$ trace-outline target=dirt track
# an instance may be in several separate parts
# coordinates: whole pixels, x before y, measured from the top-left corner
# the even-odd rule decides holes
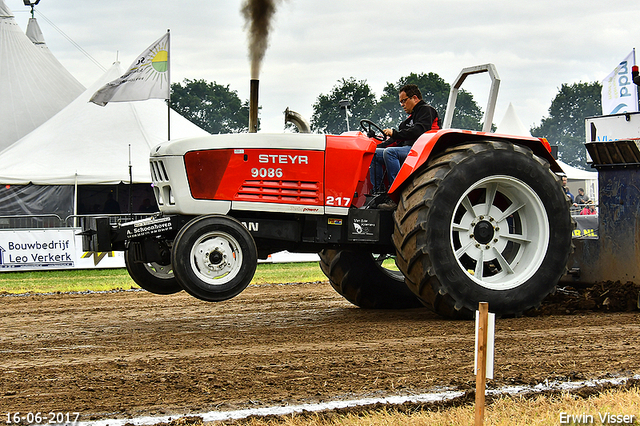
[[[292,402],[299,403],[339,398],[428,391],[436,387],[449,386],[465,390],[476,386],[472,373],[474,340],[473,323],[445,321],[422,309],[407,311],[367,311],[355,308],[335,293],[327,283],[252,286],[234,300],[216,304],[201,302],[183,293],[171,296],[158,296],[143,292],[120,292],[103,294],[0,297],[0,406],[2,412],[81,412],[81,420],[167,414],[180,414]],[[537,383],[548,378],[574,379],[640,375],[640,312],[610,313],[606,304],[600,311],[497,320],[496,379],[491,384]]]

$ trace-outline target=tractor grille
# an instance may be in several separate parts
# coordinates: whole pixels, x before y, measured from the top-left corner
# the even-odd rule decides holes
[[[150,162],[152,182],[168,182],[169,178],[166,169],[162,160],[153,160]]]
[[[240,188],[235,199],[245,201],[280,202],[293,203],[316,204],[319,202],[319,189],[320,185],[316,182],[273,180],[246,180]]]

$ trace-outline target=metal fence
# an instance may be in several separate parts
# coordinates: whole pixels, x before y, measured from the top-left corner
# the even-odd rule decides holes
[[[0,216],[0,229],[26,229],[24,228],[36,229],[59,228],[66,227],[64,220],[55,214],[47,214],[45,215],[22,215]]]
[[[570,209],[571,214],[572,216],[585,215],[594,215],[598,214],[598,205],[591,203],[586,204],[573,204]]]
[[[153,214],[147,213],[141,213],[137,214],[81,215],[71,215],[63,218],[56,214],[30,215],[14,215],[0,216],[0,229],[40,229],[61,228],[76,227],[81,226],[83,218],[100,216],[109,218],[110,223],[114,224],[127,222],[153,216]]]

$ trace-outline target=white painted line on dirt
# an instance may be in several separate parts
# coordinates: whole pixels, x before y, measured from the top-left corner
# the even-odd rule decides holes
[[[192,413],[185,415],[162,416],[104,420],[89,422],[78,422],[74,426],[122,426],[126,424],[141,425],[152,425],[157,423],[168,422],[184,417],[198,416],[206,422],[240,419],[254,415],[258,416],[277,415],[285,415],[307,411],[312,412],[375,404],[401,404],[407,402],[432,402],[448,400],[465,394],[461,391],[445,391],[443,392],[416,395],[394,396],[375,398],[367,398],[355,400],[339,400],[322,403],[264,407],[231,411],[214,411],[206,413]]]
[[[184,415],[154,416],[120,419],[111,419],[76,423],[75,426],[122,426],[126,424],[139,425],[151,425],[159,423],[166,423],[184,417],[201,417],[206,422],[241,419],[251,416],[286,415],[306,411],[313,412],[376,404],[402,404],[407,402],[418,403],[445,401],[464,395],[464,391],[441,391],[443,392],[428,393],[416,395],[403,395],[375,398],[367,398],[352,400],[338,400],[321,403],[266,407],[229,411],[213,411],[205,413],[192,413]],[[496,389],[487,390],[487,394],[509,394],[534,393],[555,390],[573,390],[585,387],[591,387],[604,384],[622,384],[631,379],[640,380],[640,375],[636,375],[631,378],[620,378],[591,380],[571,382],[549,381],[533,386],[508,386]]]
[[[513,395],[524,393],[535,393],[554,390],[573,390],[585,387],[591,387],[604,384],[610,384],[619,385],[624,383],[630,379],[640,380],[640,375],[636,375],[630,378],[618,378],[580,381],[572,382],[548,381],[532,386],[507,386],[497,389],[485,391],[488,394],[500,394],[507,393]]]

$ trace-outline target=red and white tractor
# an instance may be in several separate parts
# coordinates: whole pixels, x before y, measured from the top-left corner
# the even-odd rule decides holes
[[[252,280],[258,260],[280,250],[320,253],[320,266],[337,292],[361,308],[407,308],[425,305],[447,318],[469,318],[483,300],[499,315],[519,315],[538,304],[554,290],[566,267],[571,248],[572,223],[567,201],[556,172],[561,172],[545,139],[489,133],[499,80],[492,65],[464,69],[453,88],[443,130],[426,132],[416,141],[387,195],[399,204],[395,211],[377,209],[374,197],[366,195],[369,167],[378,142],[369,132],[352,131],[339,135],[309,134],[229,134],[171,141],[154,148],[150,159],[153,184],[161,215],[150,219],[110,226],[106,218],[96,218],[87,225],[85,251],[124,250],[127,267],[132,277],[144,290],[166,295],[183,290],[204,301],[222,301],[238,295]],[[485,118],[485,132],[449,129],[457,91],[465,76],[486,70],[495,78]],[[371,122],[362,123],[370,131]]]

